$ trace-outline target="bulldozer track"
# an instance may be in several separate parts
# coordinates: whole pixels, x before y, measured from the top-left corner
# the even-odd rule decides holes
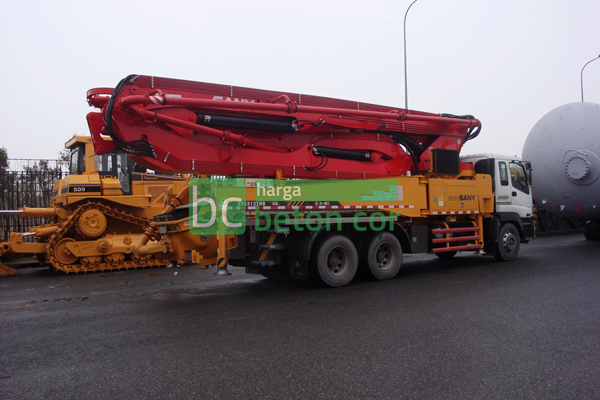
[[[99,210],[108,218],[112,218],[132,224],[140,226],[140,234],[149,226],[150,221],[144,218],[116,210],[104,204],[96,202],[88,202],[80,207],[70,215],[66,222],[48,239],[46,247],[46,254],[48,261],[53,269],[67,273],[71,273],[105,271],[157,267],[163,266],[168,264],[168,258],[160,255],[141,257],[136,256],[133,252],[129,253],[109,253],[103,256],[91,257],[80,257],[71,263],[60,262],[55,253],[58,244],[65,239],[71,239],[65,236],[71,228],[75,226],[83,213],[89,210]],[[92,241],[98,241],[103,240],[101,236]],[[135,247],[135,243],[131,243],[131,248]],[[83,261],[87,258],[87,262]]]

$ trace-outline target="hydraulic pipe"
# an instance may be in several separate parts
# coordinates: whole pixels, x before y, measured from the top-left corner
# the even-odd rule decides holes
[[[37,208],[23,207],[18,210],[0,210],[0,214],[20,214],[19,217],[49,217],[57,215],[57,212],[55,208]]]
[[[106,104],[107,104],[114,90],[113,88],[96,88],[88,90],[86,97],[89,105],[96,108],[102,108]]]
[[[177,126],[194,131],[208,134],[220,138],[224,141],[230,141],[237,145],[244,147],[248,147],[273,152],[287,152],[288,150],[265,145],[250,139],[245,138],[244,136],[225,131],[218,130],[164,115],[159,114],[153,111],[145,110],[138,107],[131,107],[146,120],[160,122]]]
[[[156,231],[153,227],[149,227],[140,238],[135,248],[134,249],[134,253],[139,256],[142,257],[148,256],[152,254],[164,252],[168,250],[168,245],[164,244],[157,246],[147,246],[148,241],[155,236]]]
[[[189,201],[189,186],[190,185],[186,186],[178,193],[176,197],[172,199],[168,205],[165,208],[162,214],[164,214],[174,210],[178,207],[182,205],[187,204]]]
[[[193,99],[158,96],[131,95],[121,99],[120,104],[126,106],[137,104],[148,105],[148,104],[190,107],[205,107],[225,109],[242,109],[285,112],[290,114],[297,113],[329,114],[334,115],[354,116],[387,119],[405,121],[419,121],[449,124],[467,125],[475,127],[480,126],[480,121],[476,119],[460,119],[437,116],[429,116],[410,114],[404,112],[394,111],[386,112],[370,111],[299,105],[293,101],[285,104],[238,102],[228,102],[220,100]],[[148,102],[149,97],[157,100]]]
[[[29,229],[30,234],[34,234],[38,237],[42,237],[50,235],[55,232],[59,229],[59,226],[53,225],[55,226],[35,227]]]
[[[23,212],[23,216],[38,217],[49,217],[57,215],[57,210],[54,208],[38,208],[22,207]]]

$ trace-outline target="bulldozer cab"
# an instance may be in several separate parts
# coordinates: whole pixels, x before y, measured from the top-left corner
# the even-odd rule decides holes
[[[100,155],[95,154],[93,144],[90,137],[82,136],[75,136],[66,143],[65,147],[70,150],[70,167],[69,171],[71,175],[85,175],[97,173],[101,176],[109,176],[116,177],[119,181],[123,194],[128,195],[132,194],[132,187],[131,183],[132,179],[131,172],[133,168],[132,161],[122,151],[116,150]]]
[[[65,144],[65,148],[70,150],[70,174],[74,175],[69,179],[69,186],[68,192],[81,192],[76,195],[90,192],[86,189],[82,190],[73,189],[69,187],[82,188],[89,184],[101,192],[103,196],[140,195],[149,195],[153,201],[171,185],[177,181],[177,189],[173,189],[176,193],[180,190],[179,186],[184,185],[185,177],[150,173],[143,167],[133,162],[122,150],[116,149],[101,155],[96,155],[91,136],[74,136]]]
[[[114,150],[110,152],[102,155],[95,155],[95,169],[99,174],[101,176],[116,176],[120,182],[123,193],[127,195],[131,194],[131,163],[127,155],[119,151]]]

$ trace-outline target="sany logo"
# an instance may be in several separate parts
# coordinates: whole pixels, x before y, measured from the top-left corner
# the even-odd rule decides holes
[[[223,96],[213,96],[213,100],[221,100],[239,102],[247,102],[252,103],[256,101],[254,100],[242,99],[227,97],[224,98]]]

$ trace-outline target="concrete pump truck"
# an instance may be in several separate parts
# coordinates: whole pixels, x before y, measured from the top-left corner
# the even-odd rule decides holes
[[[197,176],[152,223],[134,249],[140,257],[165,253],[173,263],[193,262],[205,265],[216,263],[219,273],[227,274],[227,265],[245,266],[246,270],[269,277],[307,277],[332,288],[350,283],[358,271],[377,280],[391,279],[399,272],[405,254],[430,252],[447,259],[464,250],[493,256],[508,262],[517,256],[520,246],[535,236],[530,187],[531,165],[515,158],[488,154],[461,158],[459,153],[465,142],[476,138],[482,128],[479,120],[469,115],[436,114],[331,98],[146,76],[131,75],[121,81],[115,89],[93,89],[88,92],[88,103],[100,110],[87,115],[88,123],[98,154],[119,148],[138,164],[157,171],[184,173]]]

